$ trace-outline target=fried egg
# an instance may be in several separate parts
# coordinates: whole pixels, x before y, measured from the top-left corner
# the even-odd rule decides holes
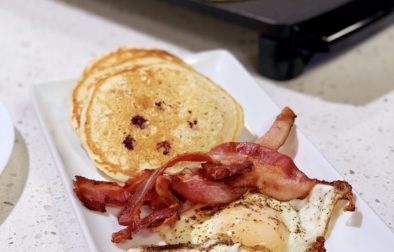
[[[303,252],[314,246],[324,246],[324,239],[332,213],[337,202],[345,197],[346,190],[327,184],[317,184],[311,191],[308,197],[302,200],[298,199],[282,202],[258,193],[249,193],[242,198],[222,208],[213,208],[196,206],[181,214],[180,219],[173,226],[161,225],[154,230],[160,233],[168,246],[161,247],[160,251],[256,251],[289,252]],[[148,247],[129,251],[155,251],[154,247]]]

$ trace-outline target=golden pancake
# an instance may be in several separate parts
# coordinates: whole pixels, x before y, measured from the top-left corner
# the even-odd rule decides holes
[[[88,97],[90,89],[95,82],[97,78],[110,72],[138,65],[146,65],[164,62],[170,62],[182,65],[185,67],[190,68],[190,67],[177,57],[162,50],[152,49],[138,49],[126,47],[123,47],[113,52],[107,53],[95,60],[86,67],[80,79],[74,88],[71,95],[70,110],[70,114],[73,128],[78,132],[80,124],[80,116],[85,102]]]
[[[174,63],[161,63],[134,67],[111,72],[95,81],[81,115],[80,136],[83,144],[94,164],[102,171],[114,179],[124,181],[144,169],[152,169],[157,168],[171,158],[181,153],[196,151],[207,151],[212,147],[224,142],[237,140],[243,126],[243,111],[239,104],[223,89],[207,78],[193,70]]]

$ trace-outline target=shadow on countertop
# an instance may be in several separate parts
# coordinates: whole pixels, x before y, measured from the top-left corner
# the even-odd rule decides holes
[[[161,1],[156,0],[134,1],[123,0],[119,1],[101,0],[64,0],[63,2],[71,6],[79,8],[149,35],[195,52],[217,48],[225,48],[235,55],[253,75],[259,75],[257,70],[258,58],[258,50],[257,45],[258,33],[254,31],[197,12]],[[352,46],[341,52],[327,55],[317,55],[301,76],[292,80],[284,82],[272,81],[266,85],[276,84],[286,89],[312,96],[316,96],[331,102],[362,106],[380,98],[393,90],[391,77],[394,73],[390,66],[394,59],[394,24],[375,35],[356,45]]]
[[[19,131],[15,129],[15,142],[10,159],[7,164],[4,170],[0,175],[0,225],[4,222],[11,213],[14,208],[19,200],[24,190],[29,170],[29,156],[25,141]]]

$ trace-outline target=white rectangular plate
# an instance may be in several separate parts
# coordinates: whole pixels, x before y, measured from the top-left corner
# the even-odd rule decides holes
[[[131,244],[128,243],[118,246],[111,243],[111,233],[120,229],[115,216],[111,213],[107,214],[101,214],[87,210],[74,195],[72,181],[77,174],[93,179],[104,180],[94,167],[80,145],[79,140],[73,131],[69,123],[67,103],[69,95],[76,80],[61,80],[33,86],[33,96],[35,107],[39,116],[44,133],[68,193],[89,247],[93,251],[120,251]],[[194,67],[230,92],[243,107],[245,115],[245,121],[252,131],[259,135],[266,131],[280,110],[256,83],[236,59],[228,51],[217,50],[194,54],[184,59]],[[356,204],[357,213],[346,212],[337,219],[326,244],[327,251],[393,251],[394,245],[394,236],[392,232],[359,197]],[[326,180],[336,180],[341,178],[336,171],[306,138],[299,130],[295,130],[282,151],[293,157],[297,166],[310,177],[314,177]],[[142,234],[135,238],[133,242],[149,242],[151,236]]]

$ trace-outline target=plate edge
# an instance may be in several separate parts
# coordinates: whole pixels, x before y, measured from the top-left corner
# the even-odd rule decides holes
[[[77,218],[84,237],[90,251],[94,251],[99,252],[90,233],[86,225],[86,221],[83,217],[82,211],[79,206],[76,205],[76,201],[73,194],[72,195],[68,186],[67,187],[68,180],[68,176],[66,175],[65,168],[61,160],[60,161],[60,156],[47,127],[44,121],[40,107],[38,104],[36,87],[40,84],[36,84],[31,86],[30,90],[30,94],[32,99],[33,107],[35,111],[37,116],[43,133],[48,146],[49,151],[54,161],[58,171],[62,179],[63,186],[65,190],[69,196],[69,200],[72,206]],[[44,83],[50,83],[49,82]]]

